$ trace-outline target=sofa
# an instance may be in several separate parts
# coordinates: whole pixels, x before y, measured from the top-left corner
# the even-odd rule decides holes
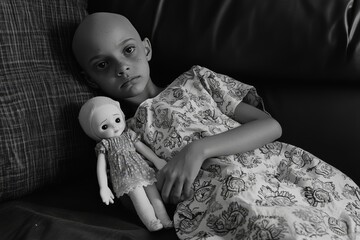
[[[72,37],[77,25],[87,14],[102,11],[122,14],[129,18],[142,36],[150,39],[154,53],[150,63],[152,79],[159,85],[165,86],[193,65],[200,65],[255,86],[264,101],[266,110],[282,125],[283,134],[280,140],[303,148],[340,170],[359,184],[360,180],[357,167],[360,158],[356,153],[360,143],[360,31],[359,27],[360,11],[359,1],[353,0],[276,0],[272,1],[250,0],[145,1],[131,0],[1,0],[0,6],[0,234],[2,239],[178,239],[174,229],[150,233],[141,223],[128,200],[124,197],[108,207],[100,201],[96,176],[96,157],[94,153],[94,143],[81,130],[77,117],[81,105],[90,97],[103,94],[85,83],[71,50]],[[168,210],[171,215],[177,206],[167,205]]]

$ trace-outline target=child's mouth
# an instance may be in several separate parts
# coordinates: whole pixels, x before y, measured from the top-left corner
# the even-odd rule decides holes
[[[125,80],[121,87],[126,87],[134,80],[140,77],[141,76],[134,76],[136,77],[132,77],[125,79]]]

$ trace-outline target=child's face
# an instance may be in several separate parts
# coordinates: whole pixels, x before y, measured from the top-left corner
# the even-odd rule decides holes
[[[125,121],[123,113],[116,107],[112,105],[108,104],[99,108],[95,110],[91,123],[92,131],[101,139],[108,138],[117,137],[121,135],[125,128]]]
[[[100,13],[88,16],[86,20],[80,25],[74,38],[73,47],[74,53],[78,61],[89,78],[98,86],[110,97],[117,99],[126,99],[135,97],[142,93],[146,87],[150,79],[150,75],[148,62],[151,58],[151,46],[148,39],[141,40],[139,35],[135,29],[127,19],[120,15],[107,13]]]

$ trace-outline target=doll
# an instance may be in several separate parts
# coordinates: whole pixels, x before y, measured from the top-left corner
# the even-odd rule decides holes
[[[139,140],[135,132],[126,127],[125,117],[118,102],[106,97],[94,97],[87,101],[82,107],[79,114],[80,125],[86,134],[97,142],[95,149],[97,156],[97,175],[102,201],[107,205],[114,202],[114,196],[108,185],[106,166],[109,164],[110,173],[113,190],[118,198],[125,194],[128,194],[132,202],[139,217],[149,231],[156,231],[165,228],[171,228],[173,224],[168,215],[159,193],[154,183],[156,183],[155,172],[147,163],[143,156],[148,160],[153,163],[156,168],[160,169],[166,164],[165,160],[159,158],[152,150]]]

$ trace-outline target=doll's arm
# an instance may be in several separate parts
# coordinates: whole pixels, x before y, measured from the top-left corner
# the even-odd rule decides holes
[[[103,202],[107,205],[110,203],[114,203],[114,196],[112,192],[108,186],[108,182],[106,168],[106,162],[105,155],[102,153],[101,152],[98,156],[97,163],[97,176],[100,189],[100,195],[102,199]]]
[[[167,162],[163,159],[159,158],[149,147],[140,141],[135,141],[134,144],[137,151],[143,155],[143,156],[154,164],[156,168],[160,170],[161,169],[165,166]]]

